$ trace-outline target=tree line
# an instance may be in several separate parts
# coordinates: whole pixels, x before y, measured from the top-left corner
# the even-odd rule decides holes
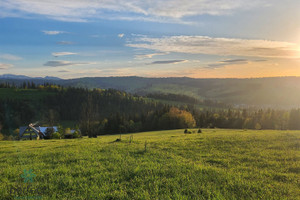
[[[193,104],[188,104],[184,106],[176,107],[168,105],[113,89],[104,90],[100,89],[87,90],[89,89],[71,87],[65,88],[56,85],[46,84],[32,87],[22,87],[23,90],[32,89],[39,91],[51,91],[53,95],[48,95],[40,99],[14,99],[9,97],[4,97],[0,98],[0,132],[7,134],[12,134],[15,129],[35,121],[41,121],[45,124],[50,125],[57,125],[63,121],[73,121],[77,123],[83,135],[87,135],[92,136],[104,134],[115,134],[145,131],[200,127],[198,128],[224,128],[247,129],[291,129],[300,130],[300,109],[286,110],[258,109],[215,109],[211,108],[207,109],[199,109]]]

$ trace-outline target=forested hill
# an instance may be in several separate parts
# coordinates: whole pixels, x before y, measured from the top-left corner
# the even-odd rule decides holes
[[[106,78],[83,78],[63,81],[65,85],[94,88],[112,88],[142,95],[152,93],[159,93],[182,94],[200,99],[210,99],[220,101],[225,103],[253,105],[279,107],[300,107],[300,77],[289,77],[267,78],[245,79],[203,79],[181,78],[152,78],[130,77],[110,77]]]
[[[37,83],[45,82],[45,81],[66,86],[89,88],[101,88],[106,89],[111,88],[135,94],[144,95],[156,93],[173,94],[180,94],[185,95],[199,99],[209,99],[232,104],[239,105],[264,106],[276,108],[293,108],[300,107],[300,77],[284,77],[264,78],[242,79],[206,79],[178,78],[154,78],[132,77],[97,77],[95,78],[84,78],[61,80],[57,79],[27,79],[24,81],[33,81]],[[1,83],[7,81],[11,83],[22,84],[23,79],[0,79]]]
[[[17,129],[21,126],[25,126],[33,122],[39,121],[41,126],[51,126],[61,124],[66,122],[70,122],[79,127],[84,135],[107,134],[115,134],[144,131],[174,129],[194,127],[227,128],[242,129],[240,128],[253,129],[300,129],[300,109],[286,110],[276,110],[268,109],[264,110],[250,109],[237,109],[223,108],[217,109],[207,108],[199,109],[194,103],[199,103],[195,99],[177,95],[156,95],[160,98],[174,98],[186,100],[188,102],[179,106],[170,106],[150,99],[132,95],[128,93],[112,89],[88,89],[68,87],[67,88],[56,85],[38,85],[32,84],[25,84],[18,88],[14,86],[0,84],[0,132],[9,135],[17,135]],[[65,126],[65,128],[70,128],[70,126]]]

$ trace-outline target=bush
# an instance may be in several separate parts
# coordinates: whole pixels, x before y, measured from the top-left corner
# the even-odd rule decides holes
[[[73,138],[81,138],[82,136],[79,131],[75,131],[73,134]]]
[[[15,140],[15,137],[11,135],[7,136],[4,136],[4,139],[3,140],[11,141]]]
[[[258,123],[256,123],[255,128],[257,130],[261,130],[262,128],[260,124]]]
[[[198,133],[202,133],[202,130],[200,129],[198,129]]]
[[[187,134],[191,134],[193,132],[191,130],[187,129],[185,129],[184,133]]]
[[[52,133],[52,137],[50,138],[55,139],[60,139],[61,137],[60,133],[58,132],[54,132],[56,133]]]

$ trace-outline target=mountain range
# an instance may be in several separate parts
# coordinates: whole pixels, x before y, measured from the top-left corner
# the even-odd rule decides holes
[[[106,89],[111,88],[124,91],[135,94],[144,95],[151,93],[177,94],[181,94],[193,97],[201,100],[205,99],[209,99],[239,106],[254,106],[267,107],[290,108],[300,107],[300,77],[281,77],[259,78],[237,79],[198,79],[185,77],[175,78],[148,78],[132,76],[128,77],[93,77],[70,79],[62,79],[54,77],[34,78],[26,76],[14,75],[0,75],[0,82],[8,82],[18,84],[29,81],[39,84],[46,82],[67,86],[90,88],[101,88]]]

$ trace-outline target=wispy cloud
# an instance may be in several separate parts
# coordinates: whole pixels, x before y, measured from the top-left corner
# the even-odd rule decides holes
[[[220,62],[224,63],[241,63],[248,62],[248,60],[246,59],[231,59],[222,61]]]
[[[46,35],[57,35],[66,33],[68,32],[62,31],[49,31],[43,30],[42,32]]]
[[[79,62],[63,61],[49,61],[45,63],[44,66],[56,67],[65,66],[69,66],[84,65],[96,64],[97,63],[87,62]]]
[[[17,60],[21,60],[22,58],[18,56],[10,54],[0,54],[0,59],[9,60],[16,61]]]
[[[0,63],[0,69],[8,69],[14,67],[14,65],[10,64]]]
[[[165,60],[161,61],[155,61],[149,64],[175,64],[185,62],[187,62],[187,60]]]
[[[121,33],[122,34],[118,34],[119,39],[120,38],[123,38],[125,34]]]
[[[228,59],[230,60],[225,60],[209,64],[208,64],[206,68],[209,68],[214,69],[223,67],[231,65],[241,65],[248,64],[254,62],[264,62],[268,60],[256,60],[240,59]]]
[[[299,58],[299,48],[297,44],[293,43],[283,42],[279,41],[257,40],[252,40],[233,38],[215,38],[204,36],[171,36],[169,37],[154,38],[148,37],[138,37],[129,42],[126,46],[143,49],[153,50],[161,52],[172,52],[194,54],[205,54],[227,56],[232,56],[230,55],[239,56],[262,57],[285,58]]]
[[[60,70],[57,72],[62,73],[66,73],[71,71],[68,70]]]
[[[52,55],[56,57],[63,56],[71,55],[75,55],[78,53],[70,52],[53,52]]]
[[[62,45],[70,45],[75,44],[73,42],[69,41],[61,41],[57,42],[57,44]]]
[[[166,55],[169,53],[167,52],[163,52],[165,53],[157,53],[147,54],[143,54],[135,55],[135,58],[138,59],[142,59],[151,58],[155,56]]]
[[[57,20],[64,21],[84,22],[93,18],[99,18],[125,20],[162,21],[169,22],[181,22],[184,17],[202,15],[220,15],[229,14],[237,10],[246,9],[250,9],[254,7],[266,5],[267,0],[254,0],[250,1],[246,0],[192,0],[188,1],[176,0],[164,0],[148,1],[128,0],[125,2],[121,0],[103,0],[99,1],[93,0],[67,0],[63,1],[57,0],[45,0],[41,1],[31,0],[0,0],[2,17],[16,15],[17,12],[19,16],[26,16],[34,14],[41,15]]]

